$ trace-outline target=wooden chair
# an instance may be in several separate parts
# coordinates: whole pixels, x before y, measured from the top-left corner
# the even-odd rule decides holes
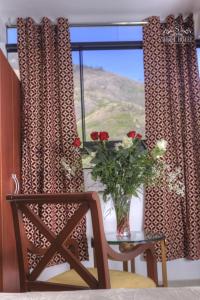
[[[124,253],[115,252],[108,244],[105,237],[103,226],[101,209],[99,199],[97,193],[92,192],[86,193],[50,194],[30,195],[8,195],[7,199],[11,204],[15,230],[20,276],[20,283],[21,291],[44,291],[90,289],[126,288],[134,288],[153,287],[157,286],[157,271],[153,244],[136,245],[135,249],[130,252]],[[93,234],[93,240],[96,259],[96,268],[87,269],[79,260],[74,250],[75,242],[70,237],[75,227],[79,223],[89,210],[91,211]],[[61,204],[64,203],[78,203],[79,207],[66,225],[57,236],[46,226],[38,215],[34,214],[29,205],[32,204]],[[119,271],[111,271],[108,267],[108,259],[123,261],[131,260],[145,251],[146,252],[147,266],[147,271],[149,278],[127,272]],[[61,254],[64,259],[70,264],[71,269],[46,281],[37,281],[38,277],[48,264],[56,252]],[[23,215],[31,221],[47,239],[50,243],[49,247],[44,249],[36,248],[25,236],[24,224],[22,219]],[[34,253],[42,255],[41,259],[34,269],[29,270],[28,265],[28,250]]]

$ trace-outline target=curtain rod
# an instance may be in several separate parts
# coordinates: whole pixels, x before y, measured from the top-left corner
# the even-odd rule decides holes
[[[68,25],[71,27],[92,27],[109,26],[129,26],[134,25],[132,26],[140,25],[144,25],[148,23],[147,21],[135,21],[133,22],[121,22],[105,23],[73,23]],[[9,28],[14,28],[18,26],[16,24],[12,24],[8,22],[6,25]]]
[[[131,26],[143,25],[148,24],[148,23],[147,19],[145,19],[141,21],[128,21],[120,22],[102,23],[72,23],[68,25],[71,27],[92,27],[109,26]],[[16,24],[12,24],[10,20],[8,18],[8,22],[5,24],[9,29],[9,27],[14,28],[18,26]],[[184,18],[185,20],[188,16],[188,14],[184,16]],[[163,21],[162,19],[161,23],[165,23],[164,19]],[[51,21],[51,18],[50,19]]]

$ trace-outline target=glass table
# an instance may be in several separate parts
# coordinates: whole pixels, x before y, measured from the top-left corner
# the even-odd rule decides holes
[[[160,233],[147,233],[143,231],[132,231],[130,236],[128,237],[121,237],[117,236],[115,232],[106,234],[106,238],[107,242],[111,245],[119,245],[119,250],[122,252],[131,251],[135,246],[139,244],[143,244],[151,242],[154,243],[160,243],[162,262],[162,273],[163,285],[161,286],[167,287],[168,285],[167,274],[166,253],[166,249],[165,238],[164,234]],[[135,262],[133,259],[131,262],[131,272],[135,273]],[[123,269],[124,271],[128,271],[128,262],[123,262]]]

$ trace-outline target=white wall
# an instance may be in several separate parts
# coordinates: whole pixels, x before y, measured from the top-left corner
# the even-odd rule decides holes
[[[0,21],[0,49],[5,53],[3,54],[7,55],[6,52],[5,43],[6,45],[6,27],[4,22],[1,18]]]
[[[198,12],[197,10],[194,14],[194,26],[195,38],[199,39],[200,37],[200,9]]]

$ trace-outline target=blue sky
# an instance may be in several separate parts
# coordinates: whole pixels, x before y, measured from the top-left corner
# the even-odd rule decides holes
[[[96,51],[83,51],[83,63],[88,66],[95,67],[100,67],[107,71],[119,74],[119,75],[124,76],[137,81],[144,82],[143,65],[143,50],[103,50],[99,51],[95,50]],[[102,27],[73,27],[70,29],[71,39],[72,42],[112,41],[127,41],[142,40],[142,26],[104,26]],[[8,30],[8,43],[17,43],[17,33],[16,28]],[[73,52],[73,63],[78,65],[79,61],[78,52]]]
[[[73,42],[77,42],[108,41],[135,41],[142,40],[142,27],[140,26],[103,26],[101,27],[71,27],[70,30],[71,41]],[[17,41],[17,29],[15,28],[9,28],[8,33],[8,43],[16,43]]]
[[[144,78],[143,57],[143,50],[108,50],[104,51],[102,50],[100,51],[83,51],[83,61],[85,65],[93,67],[102,67],[104,70],[124,76],[137,81],[144,82]],[[78,65],[78,52],[73,53],[73,63]]]

